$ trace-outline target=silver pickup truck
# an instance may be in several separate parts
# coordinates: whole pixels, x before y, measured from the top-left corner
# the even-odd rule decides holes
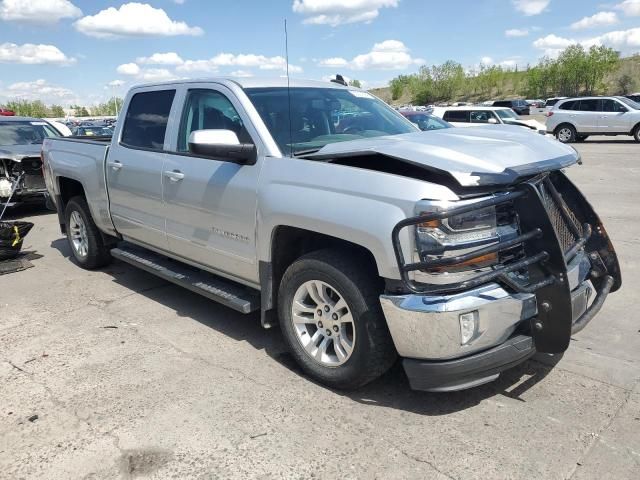
[[[127,96],[111,143],[76,139],[46,139],[43,146],[45,180],[76,262],[85,269],[99,268],[115,257],[244,313],[260,311],[263,327],[279,326],[293,356],[308,375],[334,388],[356,388],[383,374],[400,356],[412,388],[433,391],[457,390],[485,383],[537,352],[565,352],[572,334],[582,329],[601,308],[607,295],[621,286],[619,263],[604,227],[589,203],[561,170],[581,161],[575,149],[518,127],[447,129],[422,132],[398,113],[365,91],[332,83],[255,79],[217,79],[181,81],[134,87]]]

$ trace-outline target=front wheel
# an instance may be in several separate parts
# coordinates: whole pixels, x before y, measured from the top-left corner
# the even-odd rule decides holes
[[[67,204],[65,211],[65,217],[67,238],[74,258],[81,267],[87,269],[95,269],[107,265],[111,260],[110,249],[106,246],[100,233],[92,218],[87,202],[83,197],[73,197]]]
[[[576,141],[577,135],[575,128],[571,125],[562,125],[557,129],[556,134],[556,138],[562,143],[572,143]]]
[[[636,142],[640,142],[640,125],[637,125],[633,133],[633,136]]]
[[[279,306],[281,330],[291,352],[298,363],[307,374],[322,383],[334,388],[353,389],[362,386],[383,374],[395,362],[396,354],[379,301],[382,287],[375,271],[363,267],[367,262],[358,261],[357,256],[326,250],[322,250],[305,255],[292,264],[284,274],[279,291]]]

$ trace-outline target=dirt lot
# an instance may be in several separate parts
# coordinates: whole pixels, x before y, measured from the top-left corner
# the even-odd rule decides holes
[[[460,393],[430,394],[411,391],[400,367],[361,391],[344,394],[312,383],[297,370],[285,352],[278,330],[262,331],[257,315],[243,316],[118,262],[103,271],[87,272],[74,265],[54,214],[36,210],[21,210],[37,225],[26,240],[34,268],[0,277],[0,479],[225,478],[405,478],[438,479],[496,478],[575,479],[635,479],[640,477],[640,324],[633,308],[638,289],[640,229],[640,145],[621,139],[591,139],[579,146],[585,165],[570,169],[570,175],[586,193],[604,219],[619,254],[623,270],[623,290],[611,296],[599,316],[575,338],[569,351],[555,366],[546,358],[533,360],[505,374],[493,384]]]

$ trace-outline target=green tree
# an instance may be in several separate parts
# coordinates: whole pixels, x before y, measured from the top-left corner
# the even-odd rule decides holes
[[[65,116],[65,113],[63,107],[59,105],[51,105],[50,110],[51,116],[59,118]]]
[[[361,82],[359,80],[355,79],[349,81],[349,85],[358,88],[362,88]]]

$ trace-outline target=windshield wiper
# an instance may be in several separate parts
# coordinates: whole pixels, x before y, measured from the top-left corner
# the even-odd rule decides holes
[[[314,153],[318,152],[321,148],[315,148],[313,149],[309,149],[297,151],[291,154],[292,157],[298,157]]]

